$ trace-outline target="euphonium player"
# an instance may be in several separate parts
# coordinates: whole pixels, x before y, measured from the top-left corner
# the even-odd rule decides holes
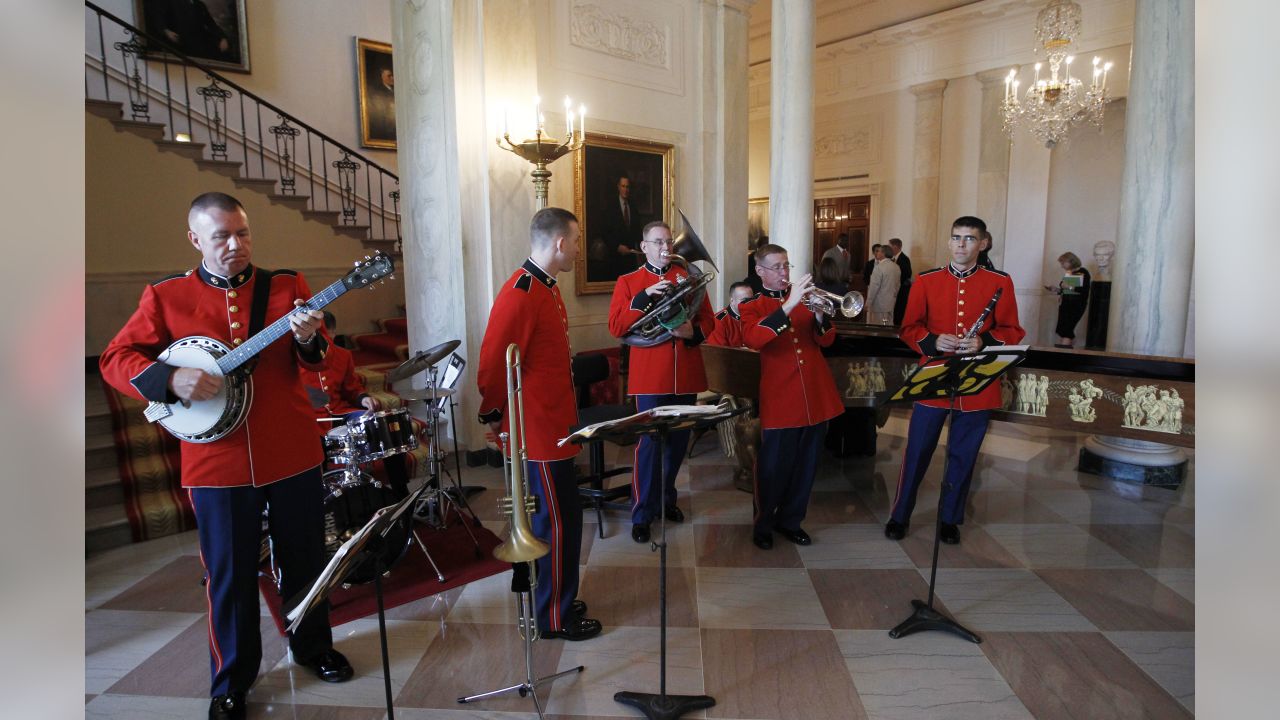
[[[530,522],[535,535],[550,545],[550,552],[536,561],[537,575],[535,606],[541,637],[586,640],[601,633],[600,622],[584,617],[586,604],[575,599],[578,591],[582,517],[572,463],[579,450],[576,444],[556,445],[578,421],[572,375],[566,310],[555,277],[561,272],[573,268],[580,234],[578,219],[567,210],[551,207],[536,212],[531,223],[531,255],[503,285],[495,300],[481,347],[477,378],[481,398],[479,420],[497,434],[507,429],[506,348],[513,342],[520,348],[523,379],[528,485],[538,504]]]
[[[754,262],[763,286],[761,294],[739,304],[745,344],[760,351],[760,414],[762,441],[758,456],[754,498],[753,543],[761,549],[772,549],[774,530],[795,544],[808,546],[813,541],[802,528],[828,421],[842,413],[844,408],[827,363],[820,348],[830,346],[837,337],[830,318],[813,312],[804,304],[804,296],[815,287],[808,273],[788,289],[790,267],[786,249],[769,243],[756,251]]]
[[[715,318],[704,293],[697,307],[688,309],[688,321],[671,331],[671,340],[649,347],[631,347],[628,394],[635,396],[638,410],[642,411],[665,405],[695,404],[697,393],[707,390],[708,384],[699,346],[715,329]],[[685,268],[672,265],[669,258],[673,244],[671,229],[665,222],[650,222],[643,230],[641,246],[647,261],[638,269],[617,279],[610,307],[609,328],[614,337],[623,338],[637,321],[672,288],[678,278],[689,274]],[[681,522],[684,517],[676,502],[675,478],[686,452],[690,432],[685,431],[671,433],[666,444],[665,458],[657,458],[657,442],[646,435],[637,443],[632,482],[632,538],[639,543],[649,542],[650,524],[661,511],[671,522]],[[661,480],[666,477],[666,508],[660,507]]]

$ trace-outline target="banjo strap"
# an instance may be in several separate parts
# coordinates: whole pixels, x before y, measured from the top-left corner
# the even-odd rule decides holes
[[[250,315],[250,321],[248,337],[255,337],[264,327],[273,273],[264,269],[255,267],[254,287]],[[257,361],[257,355],[243,366],[243,372],[247,375],[252,374]]]

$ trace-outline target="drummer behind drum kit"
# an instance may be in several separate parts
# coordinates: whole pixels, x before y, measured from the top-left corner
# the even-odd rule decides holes
[[[343,419],[322,419],[317,421],[342,423],[328,432],[323,439],[327,462],[335,467],[323,474],[325,489],[325,551],[330,556],[381,508],[399,501],[404,496],[373,477],[366,468],[376,461],[411,452],[420,446],[408,408],[396,408]],[[437,529],[447,529],[451,510],[456,513],[472,540],[478,558],[481,554],[480,544],[469,524],[481,525],[457,486],[458,478],[451,478],[455,488],[441,489],[440,473],[448,474],[440,441],[439,417],[454,395],[454,384],[466,362],[454,354],[446,370],[441,384],[437,382],[437,364],[461,344],[456,339],[419,353],[387,374],[387,380],[392,383],[412,377],[422,372],[429,372],[429,386],[400,394],[407,401],[425,401],[429,416],[426,432],[429,450],[427,487],[415,509],[414,518]],[[445,577],[419,537],[411,531],[408,516],[387,534],[382,562],[388,573],[403,556],[411,543],[416,543],[431,564],[439,581],[444,583]],[[367,562],[348,576],[348,584],[363,584],[374,580],[373,562]]]

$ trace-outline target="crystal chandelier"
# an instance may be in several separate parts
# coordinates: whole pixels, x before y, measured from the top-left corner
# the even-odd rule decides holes
[[[1034,77],[1024,96],[1019,98],[1021,82],[1018,78],[1018,68],[1013,68],[1005,79],[1005,97],[1001,107],[1004,131],[1011,136],[1018,126],[1024,127],[1049,148],[1053,148],[1066,134],[1072,126],[1088,123],[1101,130],[1106,100],[1107,75],[1113,64],[1095,56],[1092,62],[1092,78],[1087,90],[1081,79],[1072,75],[1072,67],[1075,57],[1071,53],[1075,39],[1080,34],[1082,13],[1080,5],[1072,0],[1051,0],[1036,16],[1036,37],[1048,60],[1048,77],[1042,77],[1043,62],[1034,63]]]

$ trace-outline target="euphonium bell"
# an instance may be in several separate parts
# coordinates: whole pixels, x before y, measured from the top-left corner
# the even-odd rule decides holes
[[[526,449],[520,351],[517,345],[513,343],[508,345],[506,352],[509,432],[500,436],[503,453],[508,495],[499,500],[499,508],[510,517],[510,531],[503,543],[493,550],[494,557],[504,562],[513,563],[531,562],[549,554],[550,547],[533,534],[529,517],[536,509],[536,498],[527,494],[525,476]]]

